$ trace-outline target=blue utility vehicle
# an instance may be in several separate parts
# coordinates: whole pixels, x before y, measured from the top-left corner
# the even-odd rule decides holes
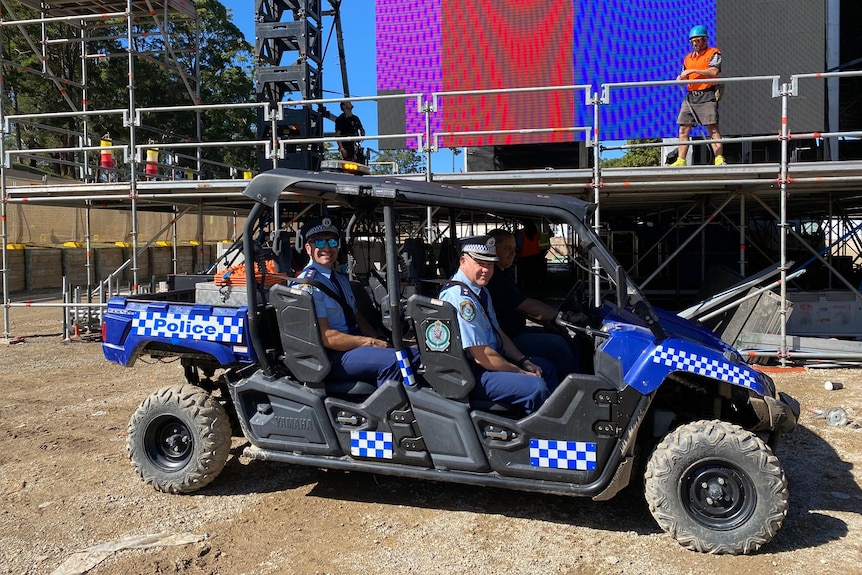
[[[789,505],[787,479],[775,451],[782,434],[795,428],[800,405],[776,388],[769,376],[748,366],[738,352],[704,327],[653,307],[589,225],[594,205],[565,195],[474,189],[404,179],[276,169],[253,178],[244,193],[250,206],[242,241],[245,262],[253,262],[254,273],[247,273],[243,306],[113,299],[103,320],[105,357],[128,366],[140,355],[181,357],[188,382],[162,388],[143,401],[129,423],[128,454],[141,479],[163,492],[194,493],[217,478],[228,457],[233,429],[248,439],[245,455],[256,460],[608,500],[632,482],[642,483],[648,506],[658,524],[687,548],[709,553],[751,553],[770,541],[783,524]],[[589,326],[571,324],[559,313],[555,325],[581,353],[581,371],[564,375],[548,400],[529,416],[510,406],[472,400],[475,376],[462,348],[456,309],[434,296],[457,265],[457,254],[450,248],[457,228],[493,220],[491,227],[524,218],[542,219],[567,236],[575,273],[603,295]],[[313,299],[306,290],[273,281],[266,262],[273,258],[288,275],[295,267],[277,239],[310,205],[342,220],[362,314],[375,317],[396,350],[418,345],[422,361],[400,379],[384,383],[332,380],[327,351],[322,347]],[[561,312],[587,305],[573,288],[558,306]],[[423,243],[429,232],[445,229],[443,241]]]

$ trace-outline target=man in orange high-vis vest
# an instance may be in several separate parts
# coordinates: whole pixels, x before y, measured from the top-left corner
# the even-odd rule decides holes
[[[679,135],[678,158],[671,166],[685,166],[689,146],[681,142],[689,142],[691,128],[698,124],[706,126],[710,139],[722,139],[718,126],[719,117],[715,83],[694,83],[687,84],[687,92],[677,119],[679,126]],[[699,25],[693,27],[690,32],[690,42],[694,50],[685,57],[682,72],[677,76],[677,80],[713,79],[719,77],[723,58],[719,49],[708,46],[706,26]],[[715,155],[714,165],[726,165],[723,153],[723,147],[720,142],[711,144]]]

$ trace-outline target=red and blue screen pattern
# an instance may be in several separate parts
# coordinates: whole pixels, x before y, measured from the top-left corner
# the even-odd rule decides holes
[[[586,101],[606,83],[674,80],[689,46],[687,33],[694,24],[704,24],[714,37],[717,0],[694,1],[681,10],[677,1],[663,0],[376,0],[377,84],[378,90],[398,90],[408,94],[444,93],[438,99],[439,113],[432,117],[432,132],[440,134],[439,146],[456,147],[582,140],[586,131],[575,129],[593,126],[593,109]],[[675,119],[683,92],[679,86],[643,86],[635,88],[612,88],[610,102],[599,107],[602,138],[619,139],[673,137],[676,133]],[[405,107],[407,133],[424,132],[425,119],[412,98]],[[584,88],[512,92],[507,89],[548,87],[589,86]],[[447,92],[505,90],[488,94],[451,94]],[[507,133],[530,129],[534,132]]]

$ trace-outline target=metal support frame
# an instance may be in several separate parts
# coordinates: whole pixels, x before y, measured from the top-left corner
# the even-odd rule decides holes
[[[317,123],[306,139],[278,138],[278,123],[284,120],[286,108],[297,105],[311,111],[314,104],[323,110],[323,104],[344,99],[323,100],[320,78],[322,55],[321,18],[334,15],[338,27],[340,0],[328,0],[334,9],[330,14],[320,11],[321,0],[255,0],[255,7],[263,33],[257,47],[271,69],[260,71],[260,77],[282,84],[268,91],[279,95],[279,100],[248,104],[266,109],[265,120],[272,130],[273,137],[229,144],[254,146],[265,149],[266,158],[275,167],[285,156],[286,142],[319,149],[324,142],[321,121]],[[788,100],[799,94],[801,81],[810,80],[833,82],[839,77],[857,75],[861,72],[839,72],[826,74],[803,74],[791,76],[790,82],[782,84],[777,77],[721,78],[721,83],[744,82],[771,82],[773,96],[782,98],[781,128],[777,136],[759,136],[744,138],[723,138],[722,142],[779,140],[781,144],[779,177],[773,182],[780,191],[780,214],[773,213],[757,194],[747,191],[749,187],[763,186],[764,179],[739,175],[721,180],[724,184],[737,190],[729,195],[728,202],[736,195],[740,196],[739,235],[739,268],[743,276],[746,270],[747,195],[751,195],[778,220],[780,229],[783,317],[786,321],[787,233],[795,234],[788,224],[788,195],[793,186],[803,184],[828,186],[833,182],[862,184],[862,176],[833,174],[826,178],[792,178],[789,154],[789,139],[806,137],[824,139],[862,135],[862,132],[838,132],[834,121],[829,124],[830,131],[790,135],[788,127]],[[588,131],[587,144],[592,147],[593,166],[588,180],[553,182],[553,173],[541,184],[525,184],[525,190],[541,187],[546,191],[587,192],[599,207],[595,212],[593,225],[598,233],[605,218],[601,201],[607,194],[625,192],[630,182],[610,179],[601,167],[601,151],[616,149],[602,144],[599,106],[612,105],[611,92],[617,88],[635,88],[648,85],[677,85],[686,81],[603,83],[597,92],[591,85],[564,87],[543,87],[496,90],[492,92],[574,89],[584,89],[587,104],[593,106],[593,126],[567,127],[568,132]],[[88,207],[97,201],[125,200],[133,213],[132,233],[133,255],[139,251],[137,213],[148,202],[171,205],[176,215],[176,204],[186,201],[204,213],[200,188],[189,188],[167,196],[157,194],[151,186],[132,177],[129,182],[110,188],[106,187],[95,192],[45,193],[37,201],[62,203],[76,199]],[[143,109],[136,107],[134,80],[135,58],[146,54],[130,51],[128,55],[129,95],[128,107],[120,110],[94,110],[87,104],[70,113],[81,117],[82,129],[77,151],[87,158],[99,148],[90,144],[88,135],[95,118],[113,114],[121,114],[128,129],[129,141],[111,147],[122,149],[134,175],[140,162],[139,153],[147,146],[138,140],[143,128],[141,114],[177,110],[178,106]],[[88,88],[86,59],[113,56],[87,54],[85,44],[97,38],[87,24],[102,19],[104,14],[82,14],[47,17],[44,11],[41,18],[21,21],[5,21],[0,36],[21,32],[24,25],[41,24],[44,37],[46,24],[60,22],[81,27],[77,39],[81,44],[82,82],[73,85],[54,75],[54,70],[46,58],[42,69],[34,72],[50,80],[54,85],[79,89],[86,95]],[[7,149],[5,138],[0,138],[0,202],[4,314],[5,335],[9,337],[9,297],[7,245],[8,233],[6,219],[10,194],[7,182],[7,163],[10,157],[23,151]],[[415,98],[418,108],[425,117],[424,133],[407,135],[416,138],[418,147],[425,156],[427,181],[435,178],[431,166],[432,154],[438,151],[439,138],[458,133],[432,133],[432,115],[438,114],[437,99],[445,93],[429,95],[418,94],[391,96],[401,98]],[[201,150],[205,147],[226,144],[218,142],[201,142],[201,116],[208,108],[197,104],[199,96],[199,69],[191,71],[176,67],[195,102],[197,142],[176,145],[176,149],[189,149],[189,157],[195,160],[199,179],[203,165]],[[704,184],[693,179],[674,181],[657,176],[654,181],[642,181],[638,184],[645,190],[693,190]],[[133,10],[141,11],[141,7],[128,0],[126,11],[107,15],[114,19],[127,21],[126,41],[131,48],[140,35],[132,32]],[[0,105],[0,135],[8,136],[11,121],[25,123],[39,120],[39,115],[6,116]],[[169,14],[153,10],[154,2],[144,0],[156,28],[166,39]],[[42,38],[41,42],[28,37],[32,49],[43,56],[51,42],[71,40]],[[216,191],[206,197],[217,202],[237,196],[232,191]],[[165,53],[165,62],[172,65],[180,52],[169,46]],[[301,100],[286,102],[280,100],[289,90],[301,92]],[[0,62],[4,66],[16,66],[13,61],[5,59],[0,40]],[[138,286],[137,261],[132,259],[133,285]],[[89,160],[84,160],[81,179],[88,179]],[[286,13],[300,15],[291,22],[279,22]],[[0,99],[5,97],[4,77],[0,73]],[[350,99],[376,101],[384,97],[367,96]],[[592,287],[597,300],[600,293],[598,278]],[[296,59],[288,66],[281,66],[284,57]],[[431,214],[428,214],[428,236],[432,234]],[[631,144],[617,148],[633,148],[647,144]],[[87,246],[89,251],[89,212],[88,208]],[[512,178],[512,190],[518,187],[517,178]],[[199,243],[203,245],[202,229],[199,225]],[[25,201],[18,197],[11,197],[12,202]],[[349,93],[345,77],[345,97]],[[710,219],[703,215],[703,226]],[[721,214],[723,206],[712,215]],[[824,261],[834,271],[827,257]],[[33,155],[41,150],[28,150]],[[483,185],[480,178],[475,185]]]
[[[323,136],[323,112],[306,105],[299,107],[290,119],[284,117],[285,110],[280,104],[286,96],[288,101],[322,99],[322,65],[323,61],[322,42],[322,0],[256,0],[255,48],[258,64],[255,70],[257,102],[268,103],[270,112],[269,117],[259,114],[258,139],[268,138],[272,145],[258,161],[261,168],[267,162],[273,167],[290,167],[304,169],[317,169],[323,157],[323,146],[316,143],[292,144],[300,146],[288,154],[284,140],[279,133],[282,128],[292,124],[298,126],[300,139],[317,139]],[[339,2],[334,2],[334,18],[340,27]],[[281,21],[285,14],[290,14],[293,20]]]
[[[593,172],[592,183],[593,201],[597,206],[594,212],[592,225],[596,236],[600,236],[601,220],[600,199],[601,183],[601,150],[599,145],[600,139],[600,105],[610,102],[608,94],[603,90],[601,96],[597,92],[589,95],[588,104],[593,105]],[[600,278],[601,266],[597,259],[593,259],[592,264],[593,281],[591,286],[593,305],[598,308],[601,304],[601,293]]]
[[[173,229],[173,235],[174,239],[172,251],[174,273],[176,273],[176,263],[177,259],[176,244],[176,224],[179,219],[192,209],[188,207],[178,214],[176,208],[174,208],[174,216],[169,223],[164,226],[157,232],[141,247],[134,246],[132,255],[103,280],[101,280],[99,286],[93,290],[93,294],[97,293],[101,294],[106,292],[106,286],[113,285],[113,278],[117,277],[120,273],[135,262],[140,254],[155,243],[159,237],[169,229]]]
[[[5,81],[5,73],[0,72],[0,245],[0,253],[2,253],[2,283],[3,307],[4,339],[9,340],[11,336],[10,329],[9,287],[8,282],[8,255],[7,251],[8,241],[7,214],[7,185],[6,140],[8,128],[5,116],[5,97],[6,92]],[[0,62],[4,61],[3,47],[5,43],[3,39],[3,28],[0,26]]]
[[[133,290],[138,291],[139,281],[137,275],[138,232],[137,213],[139,208],[136,176],[137,156],[135,152],[139,117],[135,97],[135,60],[142,55],[134,50],[135,39],[143,36],[133,31],[141,16],[151,17],[165,44],[163,65],[179,73],[193,101],[199,101],[199,67],[190,75],[178,63],[178,51],[173,50],[166,26],[171,14],[167,3],[162,5],[163,10],[160,14],[150,0],[145,1],[146,6],[136,8],[132,0],[127,0],[125,12],[104,13],[103,9],[90,14],[82,4],[80,13],[51,16],[43,9],[38,19],[15,19],[15,15],[5,6],[5,14],[12,17],[0,29],[0,50],[4,33],[19,33],[24,36],[32,51],[41,57],[42,69],[33,72],[51,81],[72,111],[63,113],[44,114],[40,117],[81,117],[81,130],[77,137],[83,160],[79,170],[80,178],[86,182],[91,181],[89,154],[102,148],[90,145],[90,117],[122,112],[128,132],[129,145],[115,145],[107,148],[122,150],[131,172],[127,197],[131,211],[131,236],[133,248],[131,263]],[[100,38],[89,34],[90,26],[102,23],[106,20],[125,21],[126,33],[116,39],[125,38],[128,48],[123,55],[128,61],[127,108],[120,110],[89,110],[87,61],[93,58],[85,49],[88,42]],[[5,116],[4,74],[0,74],[0,150],[0,208],[3,271],[4,334],[7,339],[11,336],[9,326],[9,313],[10,303],[8,277],[7,178],[10,156],[18,151],[7,150],[5,142],[11,121],[16,117]],[[60,42],[80,42],[82,82],[73,82],[57,74],[51,66],[47,52],[48,46]],[[95,198],[91,197],[84,201],[86,212],[86,226],[85,237],[88,298],[92,296],[93,277],[90,220],[90,208]],[[61,23],[78,29],[77,37],[56,39],[48,38],[48,23]],[[78,109],[68,92],[69,87],[81,90],[82,109]],[[36,42],[25,28],[33,23],[40,26],[41,40]],[[5,59],[0,51],[0,63],[4,66],[18,66],[13,62]],[[183,13],[184,18],[195,17],[197,12]],[[200,121],[198,121],[197,140],[201,137]],[[51,152],[46,149],[29,152]],[[21,122],[30,121],[22,117]]]

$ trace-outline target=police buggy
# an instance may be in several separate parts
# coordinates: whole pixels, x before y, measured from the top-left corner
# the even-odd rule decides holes
[[[226,371],[214,386],[185,384],[160,390],[142,403],[129,424],[128,452],[140,477],[161,492],[192,493],[216,479],[228,457],[233,427],[249,441],[243,455],[255,460],[607,500],[631,483],[642,483],[648,506],[658,525],[685,547],[702,552],[737,554],[753,552],[771,540],[782,526],[789,508],[787,479],[775,451],[781,435],[795,428],[799,403],[777,390],[771,378],[747,365],[738,352],[705,327],[653,307],[589,225],[593,204],[565,196],[466,188],[404,179],[278,169],[255,176],[243,194],[253,202],[243,233],[243,256],[256,270],[246,274],[247,308],[241,339],[254,361]],[[487,214],[491,209],[497,218],[540,218],[569,229],[581,276],[601,287],[603,297],[590,327],[571,324],[559,313],[555,326],[584,350],[580,373],[563,374],[549,399],[529,416],[510,406],[471,401],[470,391],[477,384],[461,343],[456,309],[434,296],[454,270],[453,229],[466,214]],[[384,383],[332,380],[327,352],[321,345],[313,299],[306,290],[267,280],[267,258],[285,258],[285,249],[271,239],[312,205],[342,219],[360,307],[386,330],[396,353],[416,344],[422,357],[418,365],[402,365],[402,378]],[[449,229],[449,237],[433,244],[422,241],[432,215]],[[580,289],[571,289],[559,305],[560,312],[584,304]]]

